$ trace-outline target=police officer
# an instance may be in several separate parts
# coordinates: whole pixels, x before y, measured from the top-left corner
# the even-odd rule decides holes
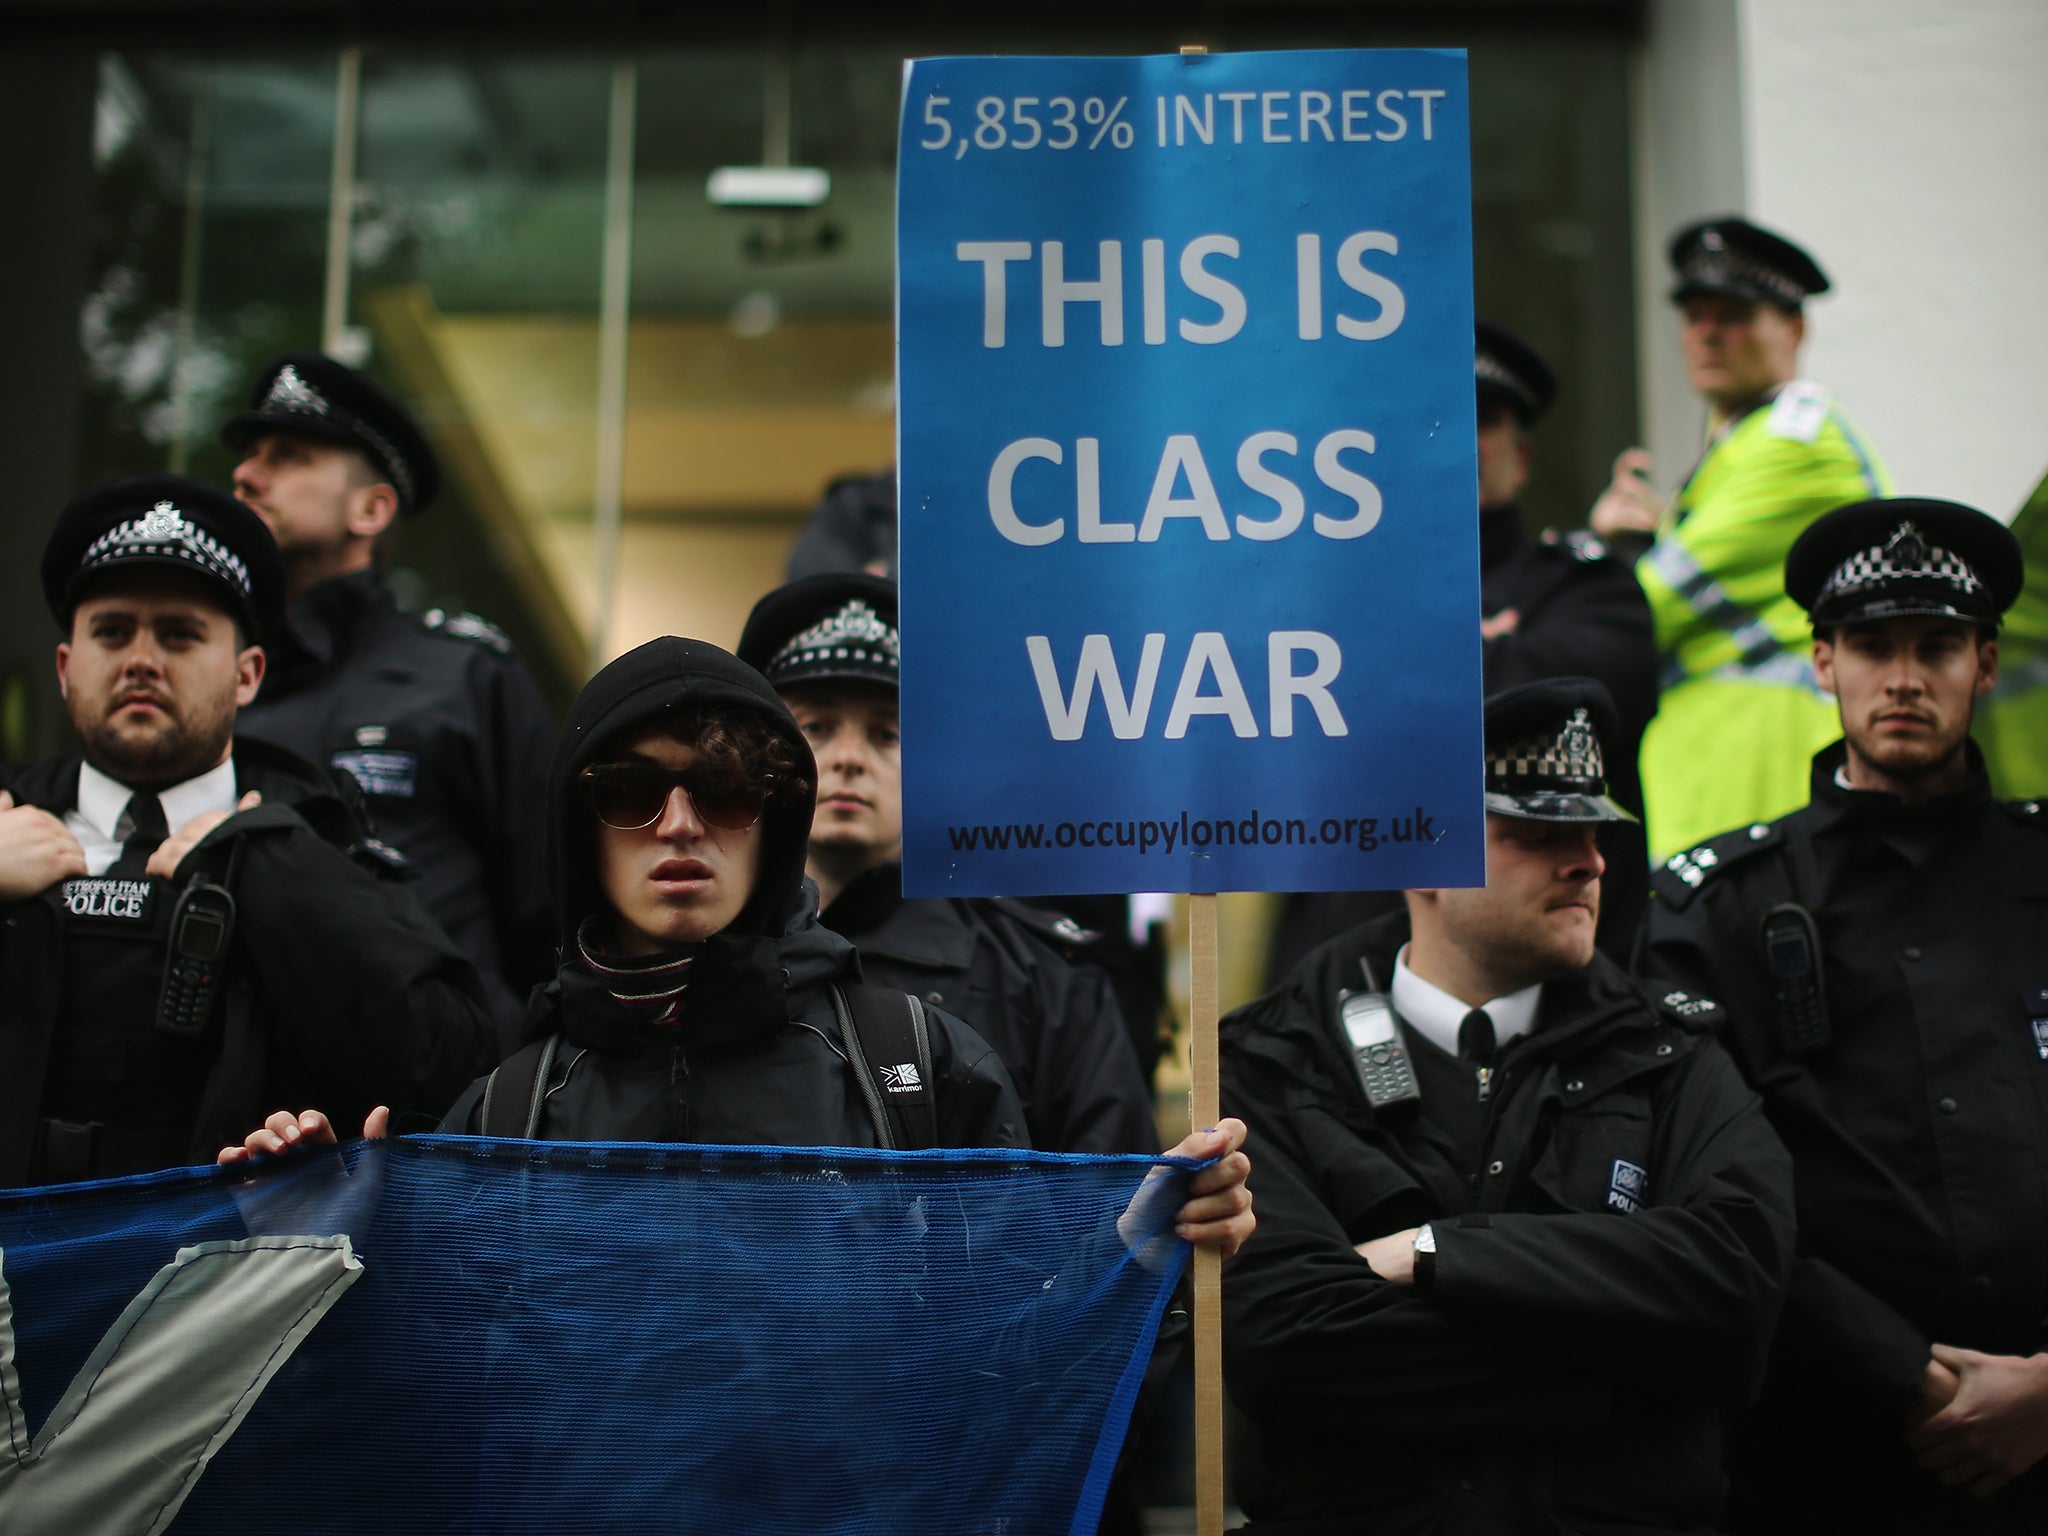
[[[1641,748],[1650,853],[1660,859],[1730,825],[1780,815],[1802,803],[1807,760],[1834,735],[1832,709],[1816,690],[1803,617],[1782,591],[1782,570],[1790,544],[1820,514],[1843,503],[1890,492],[1889,479],[1873,451],[1846,421],[1826,386],[1797,377],[1806,299],[1829,291],[1830,281],[1810,255],[1788,240],[1737,217],[1720,217],[1686,226],[1669,243],[1689,382],[1710,408],[1706,449],[1666,510],[1650,488],[1648,455],[1632,448],[1617,459],[1613,482],[1592,511],[1593,530],[1610,539],[1654,539],[1635,568],[1654,615],[1665,689]]]
[[[1810,805],[1780,820],[1741,827],[1672,859],[1656,874],[1644,967],[1685,986],[1713,984],[1730,1010],[1726,1040],[1794,1157],[1801,1247],[1764,1399],[1738,1443],[1736,1496],[1746,1531],[1946,1534],[2048,1528],[2048,1209],[2048,812],[2039,801],[1994,801],[1969,730],[1973,708],[1997,680],[1999,619],[2021,590],[2018,543],[1998,521],[1956,503],[1896,498],[1861,502],[1823,516],[1791,548],[1785,588],[1811,616],[1816,673],[1836,697],[1841,738],[1812,760]]]
[[[1049,1151],[1144,1152],[1157,1144],[1150,1095],[1106,975],[1087,960],[1095,936],[1069,918],[1009,899],[904,897],[902,889],[902,800],[898,722],[899,643],[896,584],[877,576],[818,575],[778,588],[755,605],[738,654],[768,678],[793,712],[818,761],[819,785],[806,870],[819,887],[822,923],[855,943],[868,981],[913,993],[957,1014],[996,1047],[1022,1098],[1032,1145]]]
[[[505,1047],[516,1042],[529,989],[553,973],[553,941],[541,855],[546,769],[554,738],[548,711],[502,633],[474,615],[436,610],[417,616],[401,611],[377,569],[397,523],[421,513],[435,497],[441,473],[431,446],[408,412],[368,378],[316,352],[279,357],[258,377],[248,408],[223,428],[223,441],[239,455],[234,490],[272,528],[284,558],[293,631],[308,659],[272,674],[241,730],[353,775],[366,793],[379,831],[418,870],[420,898],[482,974]]]
[[[45,550],[41,581],[65,640],[56,649],[58,680],[83,750],[7,772],[0,801],[0,1184],[71,1182],[196,1161],[281,1097],[314,1096],[365,1109],[387,1099],[435,1110],[491,1057],[491,1026],[473,970],[395,877],[397,858],[372,840],[356,786],[263,742],[234,739],[237,714],[265,679],[263,636],[283,620],[278,550],[260,520],[226,493],[179,476],[127,480],[80,495],[63,512]]]
[[[1132,897],[1117,895],[1068,895],[1030,898],[1029,904],[1065,916],[1096,934],[1089,948],[1090,960],[1108,974],[1142,1071],[1149,1083],[1164,1046],[1166,945],[1164,932],[1171,899],[1155,894]],[[787,574],[792,581],[830,573],[861,571],[894,581],[897,577],[897,471],[892,467],[875,474],[842,477],[830,483],[800,535],[788,561]]]
[[[1756,1372],[1792,1250],[1790,1171],[1784,1151],[1710,1030],[1719,1010],[1697,995],[1645,992],[1594,947],[1603,868],[1594,829],[1626,814],[1605,792],[1602,746],[1617,732],[1615,712],[1597,682],[1564,678],[1521,686],[1486,701],[1486,887],[1407,892],[1407,906],[1311,953],[1282,989],[1225,1018],[1222,1035],[1223,1102],[1260,1129],[1252,1183],[1260,1218],[1225,1287],[1225,1355],[1232,1395],[1260,1433],[1262,1471],[1238,1483],[1251,1531],[1326,1536],[1363,1531],[1702,1531],[1720,1506],[1718,1405],[1744,1394]]]
[[[1481,319],[1476,329],[1475,372],[1477,400],[1483,678],[1487,693],[1558,676],[1587,676],[1603,683],[1618,712],[1618,733],[1610,744],[1609,781],[1616,799],[1639,817],[1643,807],[1636,759],[1644,729],[1657,706],[1656,644],[1649,609],[1627,563],[1613,558],[1601,538],[1582,530],[1529,535],[1519,498],[1533,470],[1533,427],[1552,406],[1559,388],[1553,371],[1535,349],[1506,327]],[[1400,897],[1383,893],[1324,893],[1287,897],[1269,957],[1268,983],[1277,987],[1310,949],[1354,925],[1400,905]],[[1599,939],[1602,950],[1623,964],[1631,953],[1647,891],[1647,854],[1638,820],[1605,824],[1600,837],[1608,866]]]

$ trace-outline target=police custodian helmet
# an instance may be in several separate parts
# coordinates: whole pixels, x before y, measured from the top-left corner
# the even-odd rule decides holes
[[[794,581],[765,595],[749,615],[737,655],[779,688],[811,681],[838,680],[865,681],[897,688],[901,672],[897,583],[864,573],[830,573]]]
[[[2020,594],[2024,573],[2023,553],[2012,531],[1996,519],[1967,505],[1934,499],[1897,497],[1871,499],[1840,507],[1819,518],[1801,534],[1786,557],[1785,590],[1807,612],[1817,630],[1908,617],[1950,618],[1995,627]]]
[[[1603,742],[1620,740],[1618,714],[1606,689],[1594,679],[1569,677],[1532,682],[1490,696],[1484,706],[1485,761],[1484,804],[1487,811],[1515,818],[1551,822],[1632,822],[1637,819],[1608,795],[1604,769]]]

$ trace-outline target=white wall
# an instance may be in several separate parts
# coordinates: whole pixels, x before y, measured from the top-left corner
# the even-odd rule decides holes
[[[1676,372],[1676,338],[1661,296],[1667,280],[1660,242],[1683,219],[1735,207],[1807,246],[1835,280],[1836,291],[1811,303],[1804,372],[1829,384],[1889,465],[1902,492],[1951,496],[2009,518],[2048,470],[2048,5],[2030,0],[1652,0],[1641,78],[1637,222],[1642,242],[1657,258],[1642,263],[1644,417],[1666,485],[1684,472],[1697,436],[1672,441],[1683,415],[1668,399]],[[1729,120],[1741,122],[1739,169],[1727,165]]]
[[[1633,129],[1640,417],[1659,487],[1668,494],[1682,480],[1698,456],[1705,428],[1705,409],[1686,384],[1668,292],[1673,280],[1665,251],[1671,231],[1699,217],[1746,210],[1742,83],[1737,0],[1650,0],[1644,46],[1637,57],[1634,80]]]

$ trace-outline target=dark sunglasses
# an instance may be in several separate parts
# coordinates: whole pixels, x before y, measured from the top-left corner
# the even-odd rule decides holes
[[[696,769],[672,770],[640,763],[613,763],[587,767],[579,777],[587,789],[597,818],[605,825],[622,831],[648,828],[662,816],[672,790],[682,788],[699,818],[708,825],[727,830],[744,830],[758,822],[770,790],[768,784],[712,780]]]

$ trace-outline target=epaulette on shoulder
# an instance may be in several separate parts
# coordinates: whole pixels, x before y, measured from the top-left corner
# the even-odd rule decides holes
[[[1999,802],[2002,810],[2015,821],[2048,831],[2048,800],[2034,798],[2028,799],[2007,800]]]
[[[1793,380],[1783,386],[1773,400],[1766,417],[1765,431],[1769,436],[1809,444],[1815,442],[1826,423],[1832,402],[1831,392],[1826,386],[1810,380]]]
[[[1611,558],[1611,550],[1604,540],[1589,530],[1579,529],[1562,532],[1555,529],[1545,529],[1541,536],[1542,543],[1554,547],[1583,563],[1591,564]]]
[[[513,648],[510,639],[500,628],[476,614],[459,610],[453,611],[436,608],[427,611],[420,616],[424,628],[458,639],[481,645],[500,654],[510,655]]]
[[[1718,1029],[1726,1018],[1725,1012],[1719,1003],[1702,995],[1681,990],[1670,990],[1659,995],[1656,1000],[1659,1014],[1689,1030],[1698,1031],[1712,1031]]]
[[[349,847],[346,852],[357,864],[383,879],[396,880],[409,880],[417,877],[417,870],[407,858],[396,848],[374,837],[364,837]]]
[[[1684,908],[1699,890],[1735,866],[1763,852],[1781,846],[1785,835],[1779,825],[1761,822],[1723,834],[1667,860],[1652,870],[1652,889],[1657,898],[1673,908]]]
[[[1099,943],[1101,935],[1067,915],[1012,898],[995,898],[993,905],[1041,939],[1064,951],[1087,949]]]

